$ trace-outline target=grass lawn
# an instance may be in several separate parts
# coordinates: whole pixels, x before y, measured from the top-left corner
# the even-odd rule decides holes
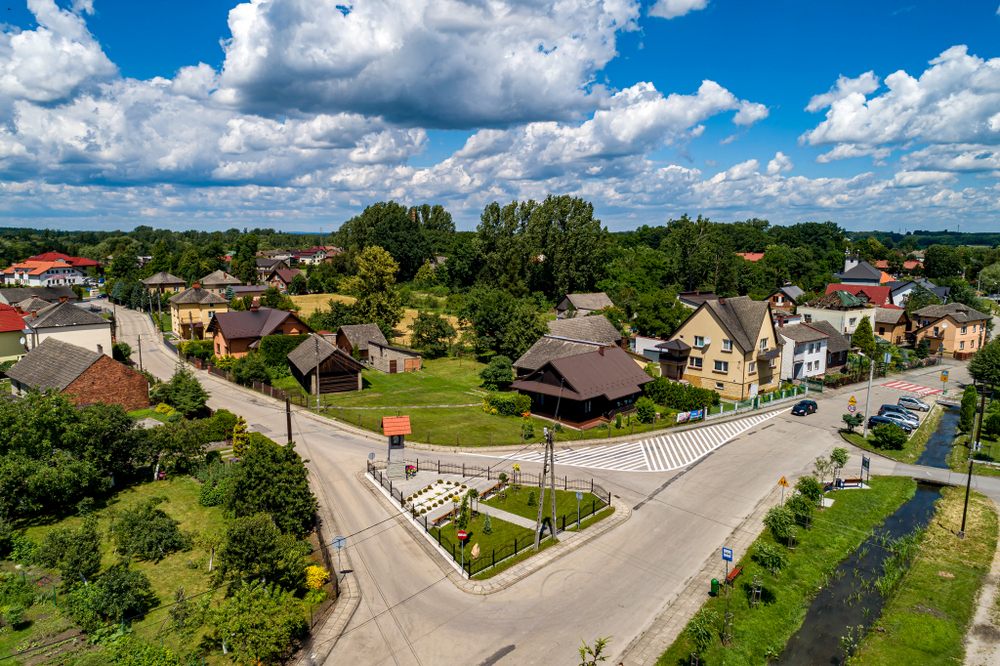
[[[970,437],[965,433],[955,438],[951,453],[948,457],[949,467],[955,472],[968,473],[969,441]],[[973,475],[1000,477],[1000,467],[982,464],[973,464]],[[993,453],[994,459],[1000,459],[1000,443],[983,434],[982,439],[982,450]]]
[[[888,450],[880,448],[874,443],[870,429],[868,440],[864,439],[860,433],[849,433],[841,431],[845,438],[853,444],[861,448],[883,455],[899,462],[914,464],[923,452],[929,438],[939,424],[943,411],[940,406],[934,405],[926,417],[901,450]]]
[[[742,586],[750,582],[756,573],[762,576],[766,593],[772,600],[754,611],[744,602],[731,603],[729,610],[734,613],[735,644],[729,648],[722,647],[719,632],[713,632],[711,644],[701,656],[702,664],[753,665],[768,663],[768,650],[781,651],[791,636],[801,625],[811,599],[825,583],[829,572],[860,545],[870,530],[915,494],[916,484],[912,479],[895,477],[872,477],[871,491],[836,491],[834,505],[815,516],[811,530],[799,529],[797,549],[789,552],[783,543],[777,545],[789,558],[778,579],[753,562],[749,553],[738,562],[745,567],[732,598],[742,600]],[[695,648],[687,635],[682,633],[656,663],[666,666],[687,665]],[[721,596],[707,600],[703,608],[717,613],[720,621],[726,611],[726,598]],[[758,537],[767,543],[776,543],[768,530]]]
[[[486,535],[482,531],[485,518],[481,511],[479,516],[465,529],[468,535],[465,548],[466,562],[470,562],[472,547],[478,543],[480,550],[480,563],[491,563],[494,549],[498,558],[511,555],[513,544],[516,538],[519,554],[522,549],[531,549],[533,545],[534,531],[491,516],[492,534]],[[430,528],[429,533],[437,539],[439,533],[442,538],[442,545],[449,549],[454,544],[456,559],[461,559],[460,553],[461,543],[457,538],[457,528],[453,521],[440,528]],[[500,571],[491,568],[482,572],[477,576],[489,577]]]
[[[920,552],[885,608],[881,618],[863,642],[852,664],[873,665],[918,664],[928,666],[962,663],[964,659],[963,639],[968,624],[974,614],[976,594],[989,570],[997,542],[997,514],[990,500],[974,491],[970,498],[965,540],[959,540],[956,535],[961,526],[964,497],[964,488],[943,488],[934,518],[925,531]]]
[[[520,491],[516,495],[509,487],[506,493],[507,498],[502,503],[497,495],[481,503],[507,512],[533,520],[537,519],[538,506],[528,506],[528,498],[533,492],[536,503],[538,498],[538,488],[534,486],[522,486]],[[571,521],[575,529],[577,513],[577,503],[575,491],[566,491],[556,489],[556,510],[557,516],[566,516],[566,524],[568,528]],[[581,505],[581,510],[584,515],[590,512],[591,503],[598,510],[605,505],[594,495],[585,491]],[[551,497],[546,493],[543,511],[543,516],[547,519],[551,513]]]
[[[155,409],[149,408],[150,409],[136,410],[127,413],[138,420],[150,418],[158,421],[162,423],[167,423],[167,419],[165,414],[158,413]]]
[[[321,309],[326,309],[330,300],[352,304],[356,301],[355,297],[338,294],[309,294],[305,295],[291,296],[291,298],[299,308],[299,314],[304,318]],[[394,329],[398,334],[390,342],[395,344],[408,345],[410,334],[409,328],[418,314],[418,310],[410,308],[405,308],[403,318]],[[458,319],[450,315],[443,315],[457,330],[458,326]]]

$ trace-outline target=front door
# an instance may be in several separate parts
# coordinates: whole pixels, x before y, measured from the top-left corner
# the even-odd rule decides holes
[[[803,363],[799,362],[794,364],[793,377],[795,379],[801,379],[802,373]]]
[[[390,360],[389,363],[389,374],[393,374],[397,372],[396,360]]]

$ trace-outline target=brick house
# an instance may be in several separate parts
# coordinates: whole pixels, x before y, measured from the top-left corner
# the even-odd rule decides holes
[[[68,397],[70,401],[79,406],[85,406],[100,402],[119,405],[127,411],[149,408],[149,388],[147,379],[139,372],[103,354],[50,337],[38,345],[7,371],[13,395],[23,395],[34,388],[42,391],[53,390]]]
[[[264,307],[255,307],[248,311],[229,311],[216,314],[208,328],[208,334],[214,339],[214,351],[217,356],[231,355],[237,358],[244,356],[256,348],[263,337],[271,335],[302,335],[312,333],[311,328],[301,320],[295,311],[290,312]]]

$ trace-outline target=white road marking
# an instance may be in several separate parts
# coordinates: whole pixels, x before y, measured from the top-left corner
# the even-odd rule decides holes
[[[925,396],[934,395],[942,392],[942,390],[902,381],[894,381],[882,384],[883,387],[917,394]]]

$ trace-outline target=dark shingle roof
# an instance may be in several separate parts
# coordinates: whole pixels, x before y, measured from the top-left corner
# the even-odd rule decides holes
[[[807,324],[810,327],[826,333],[829,337],[827,348],[828,353],[836,353],[850,350],[850,345],[846,338],[831,324],[826,321],[818,321]]]
[[[787,296],[794,301],[796,300],[806,292],[796,285],[784,285],[771,294],[771,296],[780,292]]]
[[[845,279],[852,280],[873,280],[878,284],[883,272],[866,261],[860,261],[857,265],[848,270],[841,273],[836,276],[841,280]]]
[[[222,270],[217,270],[212,273],[204,277],[199,281],[201,285],[233,285],[234,287],[243,283],[240,280],[234,276]]]
[[[65,302],[52,304],[37,311],[36,317],[30,317],[25,320],[30,327],[35,329],[42,328],[102,324],[110,327],[110,322],[96,314],[77,306],[72,302]]]
[[[77,296],[70,286],[63,285],[56,286],[38,287],[0,288],[0,295],[7,304],[12,304],[20,302],[33,296],[51,303],[58,301],[62,298],[66,298],[72,301],[77,301]]]
[[[152,276],[146,278],[141,281],[144,285],[149,286],[168,284],[186,284],[186,280],[173,275],[165,271],[161,271]]]
[[[364,324],[362,325],[346,325],[342,326],[338,329],[338,333],[343,332],[352,346],[357,348],[360,351],[367,351],[369,342],[375,342],[384,345],[389,345],[383,334],[376,324]]]
[[[316,366],[334,355],[338,355],[352,366],[359,370],[365,369],[363,365],[321,335],[311,334],[309,339],[299,345],[287,355],[288,362],[293,365],[304,375],[315,369]]]
[[[516,389],[562,397],[571,400],[585,400],[600,396],[613,400],[640,392],[644,385],[654,380],[646,374],[627,353],[619,348],[607,347],[593,352],[552,360],[523,379],[513,382],[512,387]],[[540,380],[549,367],[566,382],[562,385],[546,383]]]
[[[905,315],[905,310],[901,308],[884,308],[876,308],[875,317],[875,323],[890,324],[894,325],[898,324]]]
[[[915,311],[913,314],[922,318],[935,319],[947,316],[951,316],[957,323],[965,323],[975,321],[980,321],[988,319],[988,315],[960,303],[950,303],[942,305],[930,305]]]
[[[578,310],[588,310],[592,311],[613,306],[611,299],[603,292],[597,292],[593,293],[582,293],[568,294],[564,297]]]
[[[24,312],[34,312],[50,305],[50,303],[41,299],[32,297],[15,304],[18,307]]]
[[[682,303],[696,308],[706,301],[716,301],[720,298],[715,293],[711,292],[693,291],[695,292],[683,292],[678,295],[678,300]]]
[[[297,275],[301,274],[300,270],[296,268],[290,269],[275,269],[272,274],[272,276],[276,276],[281,279],[281,281],[287,284],[290,284],[293,278]]]
[[[258,338],[272,334],[278,327],[290,317],[295,317],[290,312],[266,307],[262,307],[255,311],[231,311],[218,313],[214,316],[209,328],[210,331],[220,331],[225,339]],[[303,324],[304,332],[308,332],[308,328]]]
[[[548,327],[551,334],[562,338],[607,344],[616,344],[622,339],[622,335],[610,321],[603,315],[589,315],[557,320],[548,322]]]
[[[808,325],[800,324],[797,324],[788,326],[777,328],[778,333],[798,343],[804,343],[817,341],[829,338],[827,334]]]
[[[757,336],[765,320],[768,316],[769,306],[767,301],[756,301],[747,296],[726,299],[705,301],[704,306],[715,314],[741,349],[745,351],[750,351],[756,348]]]
[[[52,338],[48,338],[29,352],[6,372],[9,377],[28,387],[36,387],[41,390],[54,389],[61,392],[101,358],[103,354],[80,347]]]
[[[519,358],[513,363],[513,367],[524,370],[535,370],[551,360],[591,352],[601,345],[590,342],[573,341],[549,336],[544,336],[535,343]]]
[[[170,297],[169,302],[179,304],[225,304],[229,302],[221,296],[200,287],[192,287]]]

